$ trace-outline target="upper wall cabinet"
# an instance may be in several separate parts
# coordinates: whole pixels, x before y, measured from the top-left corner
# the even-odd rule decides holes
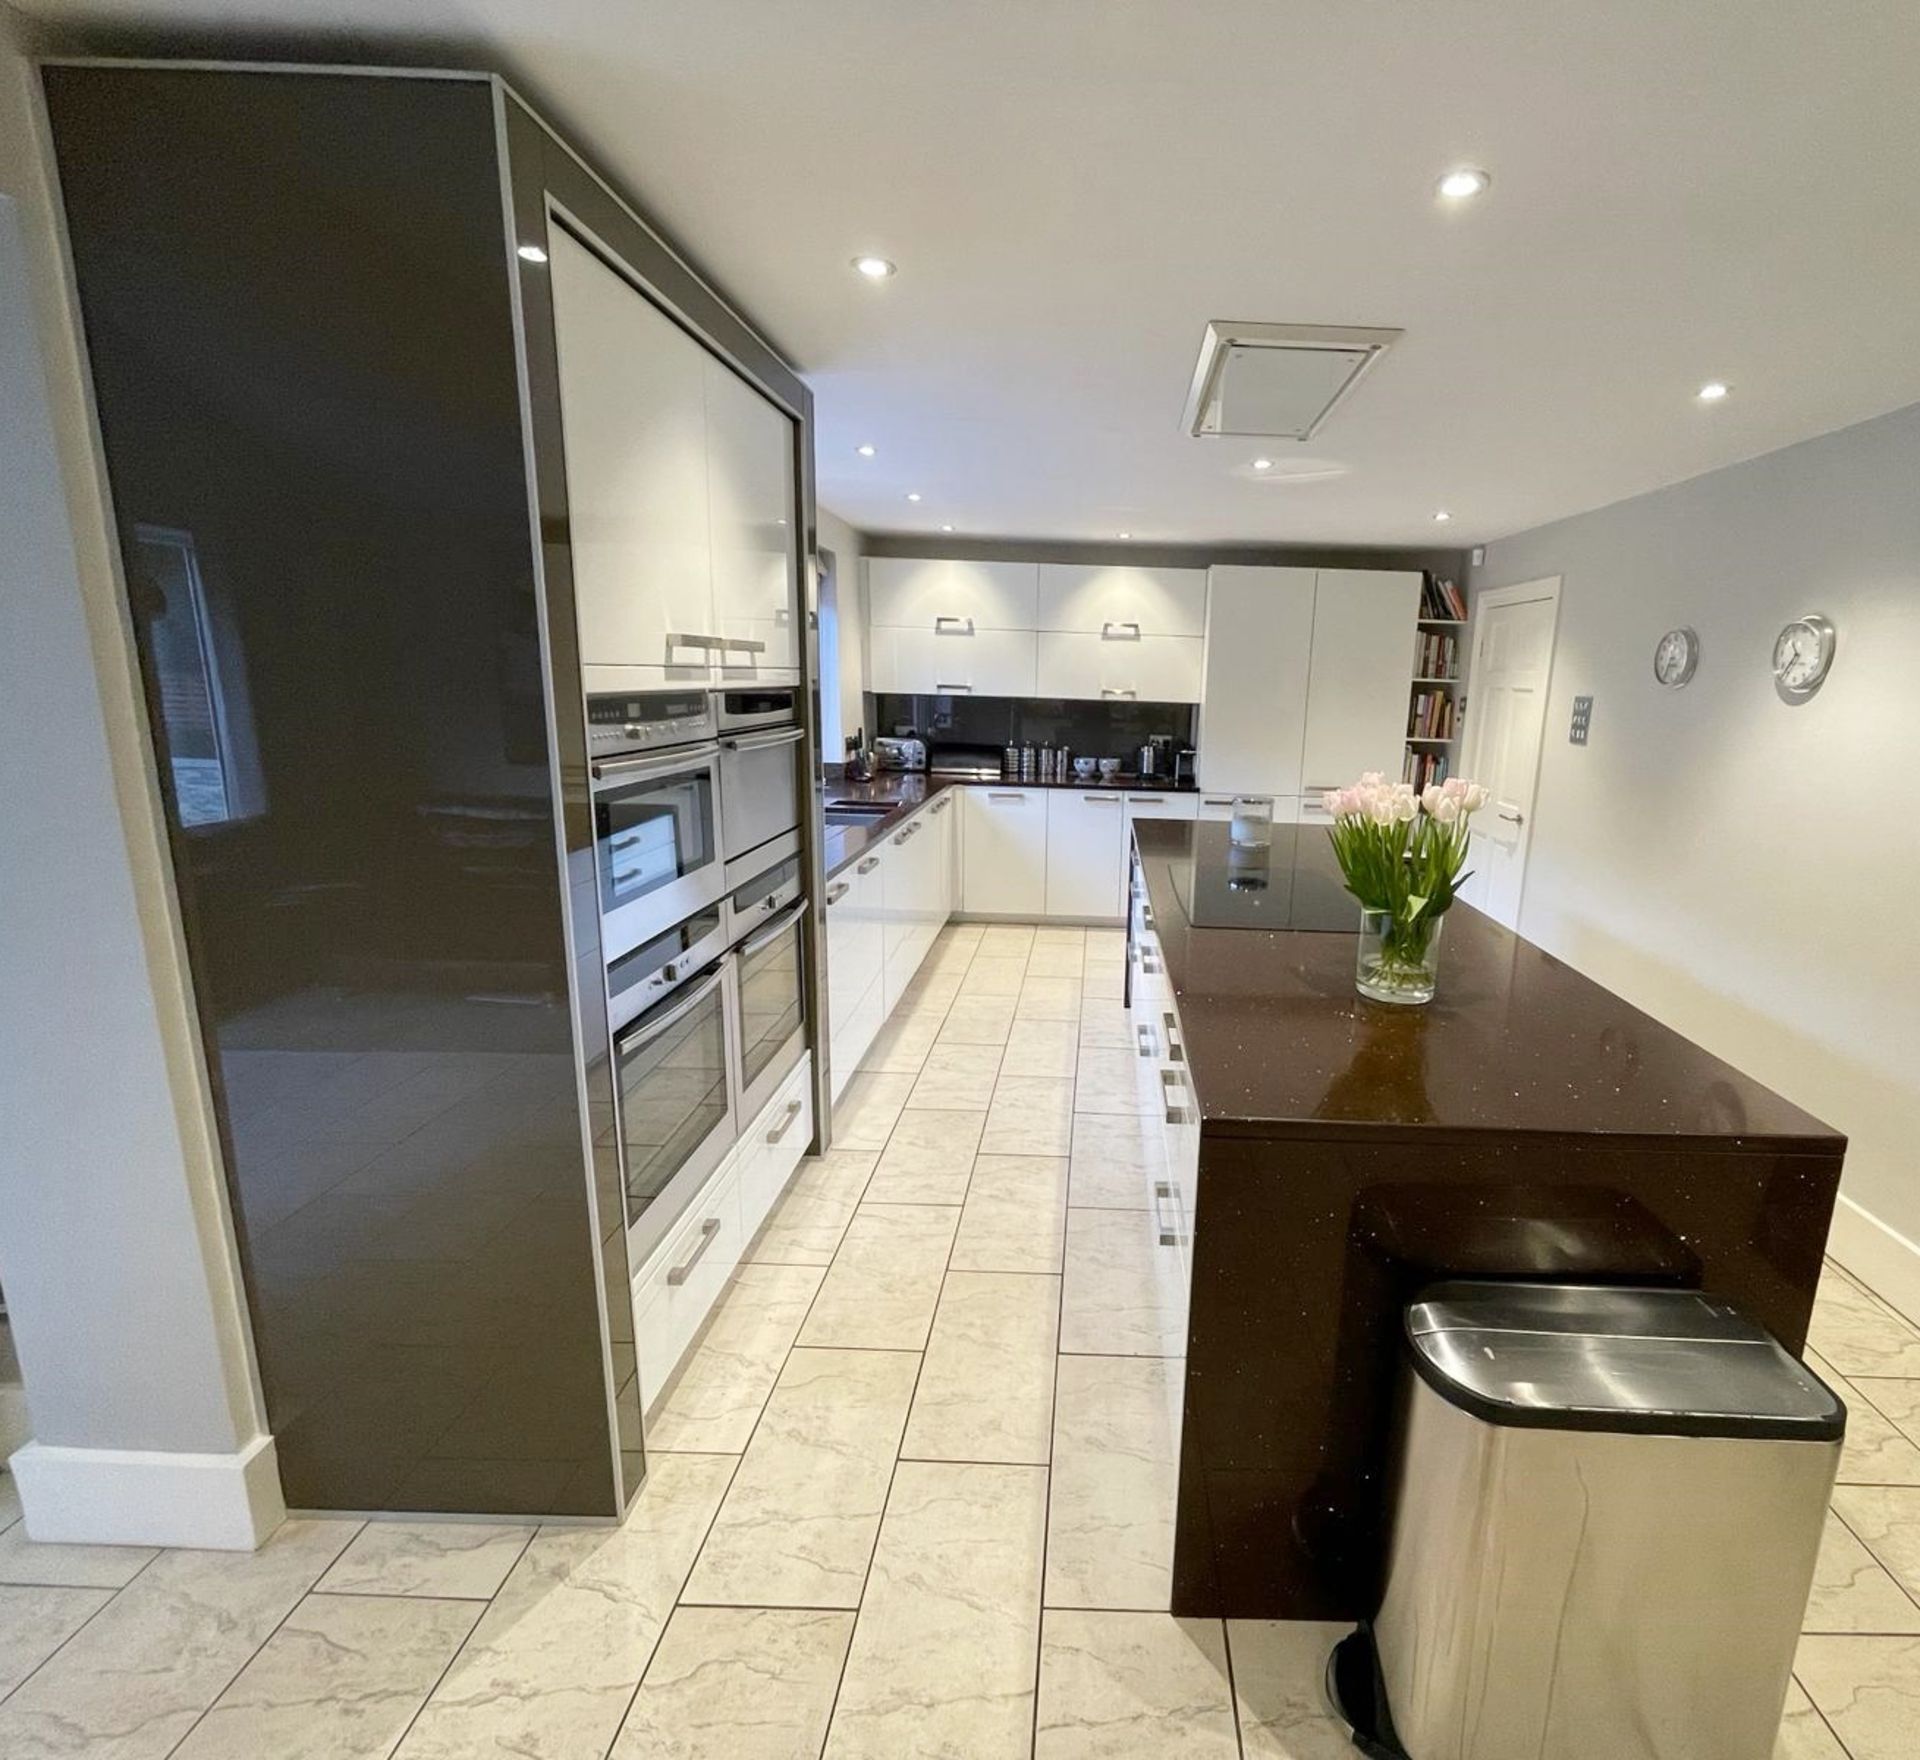
[[[1404,756],[1408,696],[1407,681],[1422,581],[1418,571],[1320,570],[1317,575],[1300,792],[1316,799],[1324,790],[1345,785],[1370,769],[1397,776]]]
[[[1035,695],[1046,698],[1192,703],[1201,700],[1204,643],[1198,637],[1041,631],[1038,636]]]
[[[1087,633],[1099,636],[1160,636],[1200,638],[1204,635],[1208,577],[1204,570],[1162,569],[1095,565],[1042,564],[1039,570],[1037,629],[1046,631]]]
[[[871,630],[870,687],[878,692],[920,695],[968,694],[985,696],[1028,697],[1036,694],[1035,634],[1029,630],[1007,630],[973,626],[962,623],[947,623],[937,629],[877,625]]]
[[[792,539],[794,447],[791,418],[720,362],[596,254],[556,227],[551,236],[550,261],[577,614],[583,663],[660,668],[664,679],[796,675],[799,662],[795,550]]]
[[[751,666],[758,672],[797,672],[800,665],[796,549],[793,539],[794,475],[793,423],[788,416],[715,357],[705,359],[707,452],[713,588],[718,634],[741,645],[723,650],[722,663],[729,670]]]
[[[874,628],[937,630],[1034,630],[1037,626],[1038,568],[1036,564],[922,559],[874,558],[867,563],[870,622]]]

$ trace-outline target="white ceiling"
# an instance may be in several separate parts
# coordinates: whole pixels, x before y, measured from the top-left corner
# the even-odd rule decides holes
[[[384,40],[432,35],[507,71],[662,222],[802,368],[818,395],[820,499],[865,530],[1088,538],[1469,544],[1643,491],[1920,399],[1920,8],[1905,0],[958,0],[228,0],[26,0],[42,15],[130,23],[348,29],[372,59]],[[1346,467],[1298,485],[1252,477],[1253,442],[1187,438],[1178,420],[1204,323],[1214,318],[1404,327],[1407,335],[1310,445],[1266,448]],[[1433,180],[1462,161],[1491,169],[1492,191],[1458,212],[1437,203]],[[876,287],[847,267],[868,250],[897,260],[901,273]],[[1691,396],[1710,377],[1735,388],[1713,409]]]

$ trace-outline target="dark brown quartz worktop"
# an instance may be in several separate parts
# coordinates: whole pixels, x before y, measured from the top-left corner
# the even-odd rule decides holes
[[[1357,1621],[1377,1606],[1404,1306],[1429,1284],[1455,1276],[1698,1287],[1730,1301],[1797,1352],[1802,1349],[1841,1170],[1845,1138],[1802,1110],[1481,914],[1457,905],[1446,923],[1436,1002],[1420,1010],[1370,1004],[1354,992],[1355,933],[1196,927],[1186,903],[1214,896],[1204,866],[1225,856],[1213,826],[1151,821],[1133,827],[1200,1127],[1188,1239],[1187,1322],[1172,1604],[1176,1614]]]

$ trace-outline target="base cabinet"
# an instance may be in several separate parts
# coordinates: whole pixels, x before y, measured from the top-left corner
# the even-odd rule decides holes
[[[1122,916],[1126,846],[1126,813],[1120,793],[1057,791],[1047,796],[1046,915],[1058,917],[1116,919]]]
[[[1046,789],[986,788],[966,790],[963,877],[963,907],[968,913],[1036,917],[1047,911],[1048,806]]]

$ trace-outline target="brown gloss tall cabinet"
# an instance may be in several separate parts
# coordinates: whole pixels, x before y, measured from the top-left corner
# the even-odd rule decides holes
[[[552,227],[577,227],[671,314],[795,419],[795,532],[813,537],[809,395],[776,354],[496,77],[362,70],[50,63],[41,70],[106,464],[268,1412],[290,1508],[604,1519],[619,1516],[645,1476],[628,1260],[617,1169],[552,323],[543,258]]]

